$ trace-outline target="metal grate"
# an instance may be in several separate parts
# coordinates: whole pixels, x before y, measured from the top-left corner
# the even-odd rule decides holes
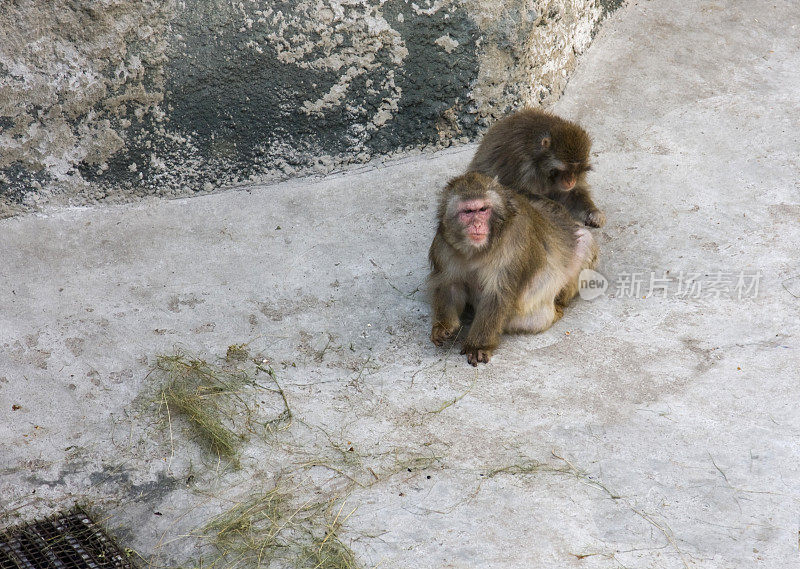
[[[76,508],[66,514],[0,531],[0,569],[135,569],[134,565],[124,556],[119,548],[89,517],[82,509]]]

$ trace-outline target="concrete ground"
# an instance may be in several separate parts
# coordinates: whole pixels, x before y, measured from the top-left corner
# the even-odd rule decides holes
[[[800,9],[792,2],[640,2],[626,6],[606,22],[554,110],[583,124],[595,139],[592,185],[610,221],[596,232],[608,288],[600,299],[576,301],[555,326],[541,335],[505,337],[491,364],[474,369],[454,350],[438,349],[429,342],[429,309],[422,292],[437,189],[466,166],[475,146],[419,155],[359,171],[178,201],[151,201],[128,206],[61,210],[0,221],[0,504],[5,525],[79,502],[93,505],[123,544],[158,564],[189,563],[194,547],[185,536],[223,508],[272,487],[281,471],[343,509],[341,538],[364,567],[797,568],[800,500],[800,323],[800,227]],[[149,373],[157,355],[181,351],[214,362],[233,344],[243,344],[274,369],[295,418],[289,427],[246,442],[238,471],[208,459],[172,416],[168,435],[157,423],[162,413],[147,402],[157,376]]]

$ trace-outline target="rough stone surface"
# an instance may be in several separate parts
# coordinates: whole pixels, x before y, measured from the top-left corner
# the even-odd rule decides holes
[[[609,224],[594,233],[602,249],[598,270],[609,278],[609,290],[595,301],[576,301],[553,328],[539,335],[506,337],[490,365],[471,369],[457,350],[436,349],[429,341],[429,308],[418,288],[425,281],[436,190],[469,162],[474,145],[428,153],[349,173],[180,200],[147,200],[130,205],[64,209],[0,220],[0,524],[41,515],[81,500],[94,505],[121,541],[161,567],[189,566],[197,543],[187,537],[217,512],[266,488],[291,466],[324,458],[363,484],[345,497],[343,537],[363,567],[407,568],[680,569],[796,568],[800,470],[800,359],[799,184],[800,113],[800,17],[795,2],[691,2],[666,0],[628,4],[609,19],[585,55],[554,110],[583,124],[595,138],[595,169],[589,176]],[[173,434],[153,426],[160,414],[139,404],[152,391],[154,355],[182,350],[212,361],[242,341],[272,364],[296,416],[291,427],[246,445],[238,474],[206,459],[175,418]],[[757,293],[738,297],[734,282],[743,270],[761,275]],[[308,474],[324,490],[339,490],[340,475],[321,466]],[[643,282],[639,289],[623,286],[635,272]],[[688,287],[686,277],[696,273],[702,288]]]
[[[4,3],[0,19],[0,214],[49,202],[79,204],[101,199],[119,201],[145,195],[184,196],[237,184],[331,170],[348,163],[368,161],[373,156],[421,146],[440,146],[471,139],[494,118],[522,105],[552,102],[562,91],[577,56],[586,48],[607,3],[590,0],[457,0],[283,1],[249,0],[240,2],[153,0],[73,1],[16,0]]]

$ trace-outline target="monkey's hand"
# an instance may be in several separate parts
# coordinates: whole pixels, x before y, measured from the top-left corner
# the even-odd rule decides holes
[[[457,327],[458,326],[449,326],[439,323],[435,323],[432,328],[431,337],[432,342],[437,346],[442,346],[444,342],[454,337]]]
[[[492,350],[488,348],[481,348],[469,346],[465,346],[461,351],[461,355],[466,354],[468,363],[474,367],[476,367],[478,363],[487,363],[490,361],[492,354]]]
[[[596,209],[586,213],[584,222],[587,226],[594,227],[602,227],[606,222],[606,215],[600,210]]]

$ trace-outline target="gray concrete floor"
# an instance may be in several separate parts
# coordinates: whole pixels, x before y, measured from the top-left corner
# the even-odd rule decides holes
[[[310,456],[326,456],[340,471],[305,469],[317,491],[330,483],[351,512],[341,535],[365,567],[797,568],[800,497],[800,396],[798,338],[800,219],[800,9],[792,2],[665,2],[632,2],[607,21],[554,110],[583,124],[595,139],[592,186],[610,222],[595,234],[602,248],[599,269],[610,281],[605,295],[593,301],[578,300],[555,326],[541,335],[506,337],[491,363],[473,370],[455,350],[436,349],[429,341],[429,309],[419,288],[425,281],[436,191],[467,164],[475,146],[419,155],[350,173],[177,201],[153,201],[127,206],[59,210],[0,221],[0,507],[8,524],[81,501],[94,505],[124,544],[161,563],[180,563],[195,551],[183,536],[228,504],[262,490]],[[196,444],[177,428],[169,438],[146,402],[155,356],[180,350],[212,361],[233,344],[245,343],[274,368],[296,418],[288,429],[247,442],[238,472],[204,460]],[[342,472],[360,483],[342,485]]]

